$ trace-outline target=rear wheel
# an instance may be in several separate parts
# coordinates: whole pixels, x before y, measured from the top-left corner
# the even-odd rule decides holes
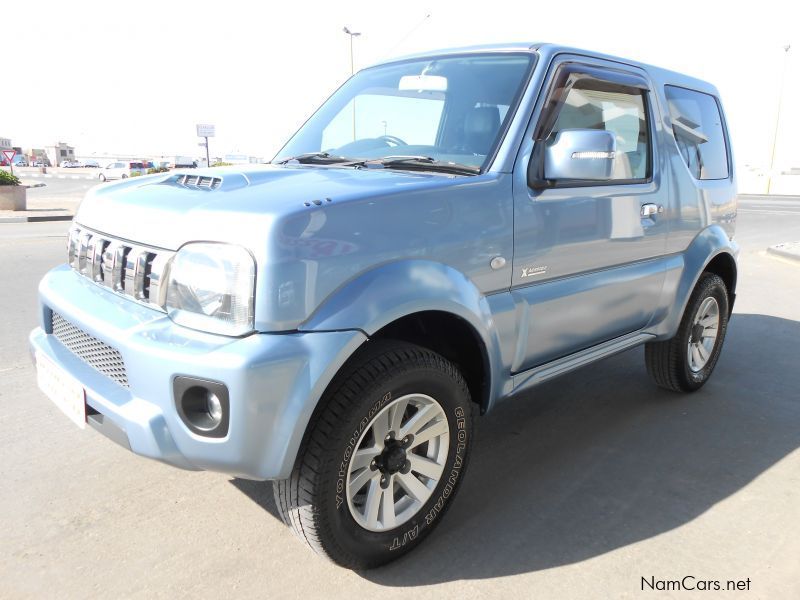
[[[283,519],[310,548],[339,564],[350,568],[371,568],[395,559],[414,548],[429,534],[451,502],[462,479],[471,442],[472,430],[470,395],[463,377],[454,365],[436,353],[409,343],[372,341],[337,380],[311,424],[290,479],[274,482],[275,500]]]
[[[99,178],[101,182],[105,182],[107,179],[105,175],[101,173],[99,176]]]
[[[720,355],[728,324],[729,304],[727,289],[721,277],[708,272],[702,274],[688,302],[678,330],[674,337],[665,341],[648,343],[645,347],[645,358],[648,372],[657,385],[669,390],[688,392],[696,390],[703,386],[711,375]]]

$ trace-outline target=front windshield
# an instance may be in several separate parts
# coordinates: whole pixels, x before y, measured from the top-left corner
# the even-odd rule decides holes
[[[511,118],[529,72],[532,58],[530,54],[514,53],[489,53],[410,61],[378,66],[361,71],[345,83],[303,126],[277,155],[276,161],[324,152],[331,157],[388,161],[388,157],[412,157],[483,168],[491,158],[507,119]]]

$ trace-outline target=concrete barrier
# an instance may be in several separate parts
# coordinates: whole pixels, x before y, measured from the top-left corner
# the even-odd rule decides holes
[[[14,186],[4,185],[0,187],[0,210],[22,211],[26,210],[26,194],[27,188],[24,186]]]

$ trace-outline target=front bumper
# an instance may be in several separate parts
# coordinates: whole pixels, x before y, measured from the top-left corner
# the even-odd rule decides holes
[[[165,314],[135,303],[98,286],[64,265],[51,270],[40,283],[41,323],[30,335],[32,350],[42,352],[81,382],[85,389],[91,424],[134,452],[181,468],[219,471],[251,479],[281,479],[289,476],[312,410],[336,372],[366,337],[358,331],[281,334],[254,334],[239,339],[197,332],[174,324]],[[230,393],[230,423],[226,437],[214,438],[198,435],[189,430],[178,415],[173,396],[173,379],[177,374],[225,383]],[[85,332],[117,350],[124,360],[129,386],[124,387],[93,368],[59,342],[51,333],[52,310]]]

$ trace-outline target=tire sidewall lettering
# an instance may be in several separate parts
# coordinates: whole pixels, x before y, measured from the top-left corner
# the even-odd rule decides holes
[[[393,396],[391,390],[382,395],[382,397],[371,406],[366,416],[361,419],[357,428],[347,440],[347,444],[342,455],[342,459],[339,465],[335,487],[335,495],[336,509],[339,510],[345,502],[344,496],[345,490],[345,481],[348,465],[354,449],[365,429],[372,419],[385,405],[391,401]]]

